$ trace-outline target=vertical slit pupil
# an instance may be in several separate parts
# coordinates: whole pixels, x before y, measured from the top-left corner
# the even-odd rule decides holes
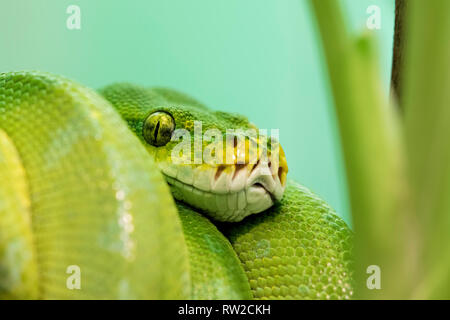
[[[155,128],[154,133],[154,140],[157,141],[158,132],[160,127],[160,120],[158,120],[158,121]]]

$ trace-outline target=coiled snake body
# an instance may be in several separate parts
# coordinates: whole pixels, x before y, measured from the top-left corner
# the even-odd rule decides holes
[[[14,72],[0,74],[0,299],[240,299],[263,298],[293,299],[312,298],[351,298],[350,246],[351,232],[342,220],[322,201],[305,188],[286,178],[287,166],[282,148],[277,161],[263,161],[267,155],[256,152],[256,162],[222,164],[208,163],[173,163],[171,156],[180,142],[170,139],[175,129],[183,129],[185,133],[193,133],[197,120],[202,122],[202,134],[240,128],[247,129],[256,128],[243,117],[210,110],[192,98],[171,90],[146,88],[129,84],[114,84],[96,92],[64,78],[40,72]],[[200,151],[215,149],[210,155],[226,158],[229,144],[235,157],[237,148],[235,139],[220,145],[217,133],[201,142]],[[70,289],[67,283],[69,266],[76,266],[81,272],[81,288]],[[183,146],[194,146],[195,142],[189,138]],[[193,149],[182,154],[196,157]]]

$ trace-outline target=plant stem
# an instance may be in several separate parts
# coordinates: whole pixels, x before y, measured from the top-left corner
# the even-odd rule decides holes
[[[408,22],[407,41],[405,49],[405,66],[403,76],[403,102],[405,114],[405,132],[413,199],[423,239],[423,246],[420,252],[421,272],[421,279],[431,279],[436,270],[445,270],[446,274],[442,275],[442,279],[450,279],[450,130],[450,18],[450,0],[434,0],[432,1],[411,1],[408,6]],[[450,283],[429,292],[432,297],[450,299]]]
[[[408,227],[404,208],[406,187],[403,171],[403,156],[396,115],[383,91],[372,37],[368,36],[355,39],[347,32],[338,2],[334,0],[310,0],[317,20],[328,68],[340,133],[348,181],[352,216],[355,229],[355,293],[358,298],[394,298],[404,297],[410,288],[408,278],[404,271],[407,261],[405,257],[406,235]],[[383,290],[368,290],[366,286],[366,268],[371,265],[378,265],[383,275]]]
[[[392,95],[397,98],[397,105],[401,108],[401,84],[402,80],[401,78],[402,72],[404,44],[403,41],[405,30],[405,17],[407,1],[405,0],[396,0],[395,5],[395,31],[394,36],[393,55],[392,66],[391,81],[391,85]]]

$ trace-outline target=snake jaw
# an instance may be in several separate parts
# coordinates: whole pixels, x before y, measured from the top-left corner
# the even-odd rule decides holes
[[[159,162],[160,167],[170,187],[175,198],[203,211],[216,220],[220,221],[237,222],[249,215],[259,213],[269,208],[282,198],[285,188],[287,166],[284,153],[280,152],[280,160],[262,157],[254,164],[237,164],[213,166],[204,164],[195,166],[191,165],[175,165]]]

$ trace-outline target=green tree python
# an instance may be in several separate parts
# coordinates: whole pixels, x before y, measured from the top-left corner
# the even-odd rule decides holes
[[[143,87],[130,84],[112,84],[97,92],[62,77],[40,72],[12,72],[0,74],[0,299],[349,299],[352,295],[351,246],[352,232],[327,204],[304,187],[287,178],[287,162],[281,147],[276,158],[245,140],[244,149],[257,158],[254,163],[244,154],[244,162],[236,161],[237,149],[236,138],[221,139],[226,130],[257,128],[244,117],[209,109],[194,99],[173,90]],[[219,161],[187,163],[181,161],[196,155],[197,150],[207,153],[216,161],[231,155],[234,162],[224,164]],[[67,285],[71,265],[80,269],[80,287],[74,289]],[[194,137],[196,123],[201,123],[204,140],[197,146]],[[172,154],[180,154],[180,162],[173,160]],[[207,136],[208,130],[217,134]],[[182,132],[175,140],[175,132]]]

